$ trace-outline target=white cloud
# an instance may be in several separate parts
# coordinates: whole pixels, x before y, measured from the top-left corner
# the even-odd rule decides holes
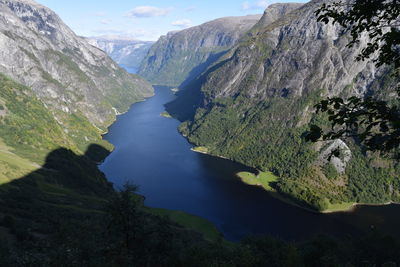
[[[172,8],[162,8],[151,6],[138,6],[128,12],[127,16],[135,18],[144,18],[155,17],[164,16],[168,14],[172,11]]]
[[[267,0],[260,0],[255,3],[255,7],[265,9],[270,5],[270,2]]]
[[[187,28],[191,26],[192,25],[192,21],[189,19],[182,19],[175,21],[171,23],[171,25],[181,28]]]
[[[162,33],[163,32],[158,32],[151,30],[142,29],[128,30],[126,31],[114,28],[102,28],[100,29],[96,29],[91,31],[91,34],[87,35],[89,36],[109,36],[118,39],[136,39],[148,41],[156,41]]]
[[[105,12],[98,12],[94,14],[96,17],[103,17],[107,15]]]
[[[242,5],[241,9],[243,10],[247,10],[251,9],[251,5],[250,2],[246,1],[247,2],[243,2]]]
[[[104,19],[99,22],[102,24],[107,25],[111,23],[113,21],[109,19]]]
[[[195,6],[191,6],[187,8],[186,7],[185,12],[191,12],[195,10],[197,8]]]
[[[242,3],[242,5],[241,9],[244,11],[249,10],[261,9],[265,9],[272,3],[268,0],[259,0],[255,2],[251,2],[247,1]]]

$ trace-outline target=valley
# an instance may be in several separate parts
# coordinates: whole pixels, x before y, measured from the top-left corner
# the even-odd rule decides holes
[[[237,241],[249,235],[262,234],[299,241],[322,233],[339,236],[368,234],[372,225],[376,230],[400,237],[400,233],[394,225],[400,222],[400,205],[392,205],[380,207],[366,206],[355,207],[351,212],[343,212],[328,214],[321,214],[301,208],[287,196],[280,195],[269,184],[277,182],[277,177],[267,172],[260,174],[261,186],[253,186],[259,183],[251,173],[256,173],[256,170],[226,159],[192,151],[192,146],[177,130],[180,121],[160,116],[165,104],[176,98],[170,89],[165,87],[156,87],[155,96],[132,106],[128,113],[119,116],[104,138],[116,147],[100,166],[100,169],[117,188],[121,188],[127,181],[139,186],[139,193],[145,197],[145,205],[149,207],[181,211],[204,218],[213,223],[226,239]],[[337,211],[348,208],[347,204],[333,207]],[[298,227],[289,226],[295,221]],[[389,216],[388,209],[393,212]]]
[[[214,2],[212,11],[208,2],[185,8],[182,3],[170,7],[134,6],[122,1],[96,3],[95,11],[90,0],[74,5],[44,0],[0,0],[0,241],[0,266],[266,266],[362,266],[395,266],[400,263],[400,166],[399,157],[400,131],[398,27],[389,25],[390,31],[373,32],[344,23],[332,23],[316,10],[331,8],[335,0],[317,0],[269,4],[265,1],[223,4]],[[368,2],[362,11],[376,17],[377,10],[390,17],[400,9],[396,1]],[[349,2],[343,15],[354,5]],[[376,35],[387,39],[376,42]]]

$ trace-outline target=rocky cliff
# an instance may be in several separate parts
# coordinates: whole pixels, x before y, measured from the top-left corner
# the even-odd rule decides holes
[[[399,168],[396,163],[390,163],[385,160],[366,156],[354,140],[341,140],[330,143],[322,143],[312,146],[304,142],[302,136],[310,122],[327,125],[327,118],[323,116],[316,116],[313,111],[313,105],[326,96],[377,95],[389,97],[395,83],[384,68],[376,69],[372,63],[355,61],[361,47],[369,40],[363,39],[358,47],[348,48],[349,34],[337,25],[318,23],[315,16],[315,10],[325,1],[315,0],[301,6],[297,5],[293,11],[274,21],[267,17],[269,13],[275,13],[282,5],[273,5],[268,8],[259,23],[233,48],[223,56],[203,75],[197,78],[175,102],[169,105],[171,113],[188,120],[181,126],[181,131],[194,143],[207,147],[212,154],[221,155],[261,169],[272,170],[280,179],[277,189],[303,203],[322,210],[341,202],[356,202],[379,203],[399,198]],[[195,107],[194,113],[184,116],[178,107],[183,105]],[[343,149],[342,157],[327,158],[328,150]]]
[[[47,8],[29,0],[0,0],[0,72],[27,86],[31,87],[44,103],[55,110],[61,121],[62,114],[83,114],[92,123],[104,129],[115,116],[114,108],[120,112],[126,111],[130,104],[152,94],[152,87],[141,78],[128,74],[120,68],[102,51],[92,46],[85,40],[75,35],[60,19],[56,14]]]
[[[147,54],[149,50],[154,43],[149,41],[141,41],[132,39],[124,39],[104,36],[102,37],[96,37],[88,38],[89,43],[99,48],[104,51],[117,63],[122,66],[135,72],[139,69],[141,63]]]
[[[178,86],[185,81],[189,80],[204,71],[210,64],[214,62],[230,48],[260,19],[261,15],[253,15],[242,17],[230,17],[218,19],[204,24],[180,31],[168,33],[166,36],[162,36],[152,47],[140,67],[139,74],[147,79],[154,84],[174,86]]]

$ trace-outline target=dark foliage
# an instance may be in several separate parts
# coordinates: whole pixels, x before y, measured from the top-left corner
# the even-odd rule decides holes
[[[357,60],[363,60],[371,58],[377,53],[378,57],[373,60],[378,66],[394,64],[395,68],[400,68],[400,2],[397,0],[353,0],[346,3],[341,1],[330,4],[323,4],[321,8],[316,12],[319,21],[326,23],[332,22],[337,23],[350,30],[352,39],[347,46],[351,47],[360,43],[360,39],[364,33],[368,34],[370,40],[357,58]]]

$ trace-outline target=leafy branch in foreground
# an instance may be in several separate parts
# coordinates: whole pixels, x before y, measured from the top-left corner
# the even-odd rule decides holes
[[[328,113],[331,124],[331,129],[325,133],[318,125],[310,125],[310,131],[306,137],[310,141],[316,142],[321,139],[326,140],[330,140],[345,137],[355,137],[369,149],[373,151],[377,150],[387,152],[392,150],[398,147],[400,143],[400,107],[396,105],[390,107],[386,101],[379,101],[372,98],[361,99],[357,97],[351,97],[346,102],[342,99],[337,97],[328,99],[322,101],[315,106],[317,113]]]
[[[367,34],[369,40],[355,60],[360,61],[370,59],[378,66],[387,65],[394,69],[393,75],[398,87],[398,96],[391,100],[396,104],[389,104],[389,102],[370,97],[351,97],[346,100],[338,97],[330,98],[322,101],[315,106],[317,113],[328,113],[331,129],[326,133],[318,125],[311,125],[306,137],[307,140],[315,142],[321,139],[328,140],[346,137],[353,137],[359,140],[368,150],[388,152],[399,147],[400,143],[400,109],[399,105],[400,95],[399,79],[400,67],[400,0],[353,0],[344,2],[336,2],[329,4],[323,4],[316,12],[319,21],[326,23],[332,22],[337,23],[350,31],[351,39],[347,46],[352,47],[359,44],[362,37]]]
[[[377,53],[378,57],[374,61],[378,67],[387,64],[394,64],[395,68],[399,68],[400,66],[400,1],[396,0],[353,0],[346,3],[342,2],[335,2],[331,4],[324,4],[316,12],[318,20],[327,24],[331,21],[339,24],[343,27],[349,29],[352,39],[348,44],[348,47],[352,47],[357,44],[359,44],[363,34],[367,33],[369,40],[366,46],[361,52],[356,59],[360,61],[368,59]]]

